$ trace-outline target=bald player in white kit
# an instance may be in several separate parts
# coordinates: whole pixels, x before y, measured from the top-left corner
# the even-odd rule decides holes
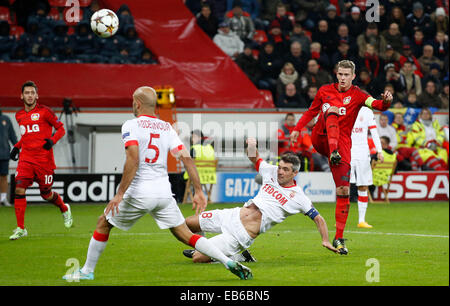
[[[259,157],[256,140],[249,137],[247,152],[248,157],[262,177],[262,187],[254,198],[245,203],[243,207],[206,211],[199,215],[187,217],[186,222],[192,232],[206,231],[219,234],[209,239],[226,255],[231,257],[250,247],[257,236],[267,231],[277,224],[281,223],[286,217],[299,213],[309,216],[316,224],[322,239],[322,246],[338,254],[340,252],[329,243],[327,226],[325,221],[293,179],[298,173],[300,166],[300,161],[295,154],[287,153],[282,155],[278,166],[268,164]],[[193,261],[199,263],[211,262],[211,257],[206,254],[202,254],[199,249],[189,254],[186,250],[182,253],[188,257],[192,257]]]
[[[252,279],[252,274],[250,269],[227,257],[212,243],[204,237],[192,233],[186,225],[185,220],[172,194],[167,171],[167,156],[169,151],[182,161],[194,185],[195,193],[193,200],[193,208],[196,208],[196,213],[201,212],[206,208],[207,202],[202,190],[197,170],[187,150],[170,124],[155,117],[155,109],[157,98],[155,90],[150,87],[140,87],[133,93],[133,111],[136,118],[125,122],[122,127],[122,137],[126,150],[126,159],[120,184],[116,195],[108,204],[104,212],[99,218],[96,228],[89,244],[86,261],[82,269],[71,274],[65,275],[62,279],[71,280],[94,280],[94,270],[101,254],[105,248],[112,228],[116,227],[123,230],[129,230],[143,215],[150,214],[161,229],[169,229],[177,239],[222,263],[230,271],[242,279]]]
[[[352,141],[351,154],[351,168],[350,183],[356,184],[358,191],[358,211],[359,219],[357,227],[362,228],[372,228],[373,226],[367,223],[365,219],[368,203],[368,186],[372,185],[373,181],[371,164],[370,151],[368,143],[368,136],[369,130],[377,151],[377,157],[380,162],[383,162],[384,158],[382,153],[382,149],[375,118],[373,111],[366,107],[362,107],[359,112],[352,131],[351,137]]]

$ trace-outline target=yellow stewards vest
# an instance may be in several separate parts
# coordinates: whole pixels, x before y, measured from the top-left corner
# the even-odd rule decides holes
[[[393,173],[392,172],[392,167],[390,166],[386,168],[374,168],[373,171],[373,185],[377,186],[381,186],[388,183],[390,177]],[[390,154],[383,150],[382,153],[384,157],[384,163],[393,162],[395,162],[397,157],[396,153],[392,154]],[[379,164],[383,166],[383,163]]]
[[[196,144],[191,147],[194,151],[195,160],[215,160],[215,154],[214,149],[211,144],[206,145]],[[201,184],[216,184],[216,167],[196,167],[199,174]],[[184,178],[186,181],[189,177],[187,170],[184,174]]]

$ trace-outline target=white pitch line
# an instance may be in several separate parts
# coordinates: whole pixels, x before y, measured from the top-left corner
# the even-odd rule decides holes
[[[424,234],[408,233],[394,233],[374,232],[370,232],[350,231],[345,231],[345,233],[359,234],[378,235],[383,235],[404,236],[412,236],[419,237],[440,238],[449,238],[449,236],[447,235]],[[292,233],[293,232],[289,230],[285,230],[287,231],[276,231],[268,232],[268,234],[290,233]],[[308,233],[312,233],[315,231],[308,231]],[[334,232],[333,230],[329,230],[330,233]]]
[[[412,236],[421,237],[440,238],[449,238],[449,236],[447,235],[443,235],[425,234],[405,233],[393,233],[373,232],[369,232],[349,231],[345,231],[346,233],[363,234],[385,235],[404,236]]]
[[[345,231],[345,233],[357,234],[378,235],[406,236],[420,237],[435,238],[449,238],[448,235],[424,234],[408,233],[393,233],[375,232]],[[83,238],[87,237],[88,239],[92,235],[80,234],[65,234],[61,233],[57,234],[52,233],[44,234],[33,234],[31,233],[27,236],[31,236],[36,238],[55,237],[76,237]],[[117,236],[142,236],[165,235],[168,233],[164,231],[159,232],[149,233],[112,233],[111,235],[112,237]],[[275,231],[267,232],[266,234],[292,233],[291,229],[284,231]],[[309,233],[316,233],[316,231],[306,231]],[[330,233],[335,231],[329,230]]]

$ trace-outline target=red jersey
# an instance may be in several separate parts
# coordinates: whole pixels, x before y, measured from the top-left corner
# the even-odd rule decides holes
[[[17,112],[15,116],[20,129],[21,137],[20,141],[14,146],[22,150],[21,151],[19,157],[19,162],[24,161],[38,165],[44,168],[56,169],[53,153],[53,149],[47,150],[42,147],[46,143],[45,139],[51,139],[55,145],[59,139],[64,136],[65,132],[63,123],[61,122],[50,108],[42,105],[36,104],[35,108],[27,112],[23,109]],[[53,128],[57,129],[55,133],[52,137]]]
[[[320,112],[319,118],[313,129],[313,133],[320,135],[326,135],[326,124],[324,115],[331,106],[337,106],[339,115],[339,144],[345,143],[347,148],[351,148],[351,138],[352,130],[360,109],[363,106],[367,106],[372,109],[372,108],[383,111],[388,108],[391,104],[384,104],[382,100],[376,100],[368,94],[364,92],[358,87],[353,85],[345,92],[338,91],[338,83],[322,85],[318,91],[310,107],[303,115],[298,122],[294,130],[299,131]],[[350,156],[350,152],[340,152],[341,155],[346,155]]]

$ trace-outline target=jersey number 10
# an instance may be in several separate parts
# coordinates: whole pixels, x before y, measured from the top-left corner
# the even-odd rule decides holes
[[[159,156],[160,152],[159,153],[159,148],[155,145],[152,144],[152,139],[155,138],[160,138],[160,134],[150,134],[150,139],[148,147],[148,149],[151,149],[155,151],[155,155],[153,159],[145,158],[145,162],[148,163],[155,163],[157,160]]]

